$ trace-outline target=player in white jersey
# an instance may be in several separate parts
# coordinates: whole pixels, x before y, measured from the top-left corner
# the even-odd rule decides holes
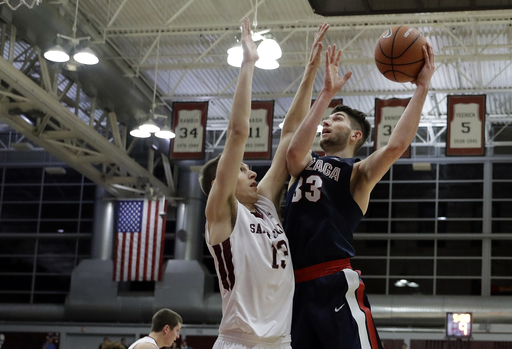
[[[228,336],[255,340],[264,338],[271,343],[289,343],[290,338],[282,336],[290,333],[291,327],[290,316],[292,308],[292,297],[294,286],[294,280],[290,256],[288,252],[288,242],[279,220],[279,216],[272,201],[260,195],[258,200],[255,204],[255,212],[251,212],[239,202],[235,225],[229,238],[217,245],[208,245],[209,250],[214,257],[220,285],[223,302],[223,316],[220,328],[221,338]],[[207,229],[205,238],[209,239],[209,233]],[[240,337],[241,332],[245,335]]]
[[[175,341],[179,337],[179,333],[183,322],[181,316],[175,312],[166,308],[164,308],[155,313],[152,319],[152,325],[151,332],[149,335],[142,338],[133,343],[128,349],[158,349],[162,347],[170,347]]]
[[[315,37],[311,54],[303,79],[285,120],[280,141],[270,168],[258,185],[255,174],[246,164],[242,163],[246,141],[249,135],[249,123],[251,108],[251,89],[254,67],[258,57],[256,46],[251,37],[249,21],[246,17],[242,29],[242,46],[244,50],[244,57],[240,71],[228,127],[225,147],[221,155],[209,161],[202,169],[200,181],[202,189],[208,197],[206,208],[206,240],[210,251],[214,257],[221,290],[223,317],[214,349],[279,348],[290,348],[291,308],[294,287],[293,268],[288,250],[288,241],[282,228],[276,207],[280,207],[281,194],[288,176],[286,165],[286,151],[292,136],[309,109],[314,79],[321,60],[322,40],[329,26],[325,24],[321,26]]]

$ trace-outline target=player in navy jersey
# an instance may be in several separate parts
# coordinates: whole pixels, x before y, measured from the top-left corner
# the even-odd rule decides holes
[[[416,134],[431,78],[434,72],[434,53],[431,45],[427,43],[423,48],[425,63],[414,84],[418,86],[386,145],[361,161],[352,157],[364,143],[370,131],[370,126],[363,113],[342,105],[335,107],[331,116],[324,121],[320,145],[327,155],[322,157],[310,151],[317,129],[330,102],[350,78],[352,71],[341,77],[337,74],[342,51],[336,51],[336,45],[326,51],[326,69],[323,87],[316,101],[294,136],[287,152],[287,167],[293,178],[286,199],[284,226],[289,241],[294,269],[296,285],[293,307],[292,332],[292,348],[383,349],[374,324],[364,286],[359,273],[351,268],[350,259],[355,252],[352,246],[353,233],[367,209],[371,190],[408,147]]]
[[[249,135],[249,125],[251,106],[251,86],[254,67],[258,57],[256,47],[251,38],[249,20],[245,19],[242,29],[242,44],[244,51],[244,58],[240,71],[227,131],[226,143],[222,154],[203,166],[200,179],[201,187],[208,197],[205,211],[207,220],[205,234],[207,245],[214,259],[222,300],[222,319],[219,329],[219,336],[214,345],[213,349],[230,349],[257,348],[290,349],[290,336],[294,282],[293,268],[288,248],[288,241],[283,231],[278,209],[283,188],[288,176],[286,161],[286,153],[292,137],[309,108],[315,75],[321,60],[322,40],[329,26],[325,24],[321,25],[315,37],[310,58],[301,83],[285,120],[279,144],[270,167],[260,183],[256,183],[256,174],[246,164],[242,163],[246,141]]]

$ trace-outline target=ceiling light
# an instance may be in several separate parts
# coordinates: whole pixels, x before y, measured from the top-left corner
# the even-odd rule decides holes
[[[273,39],[264,39],[259,45],[257,49],[258,55],[262,58],[270,60],[276,60],[282,57],[282,51],[278,43]]]
[[[85,47],[77,51],[73,56],[74,60],[78,62],[79,63],[87,65],[94,65],[98,63],[99,59],[89,47]]]
[[[45,172],[49,174],[60,175],[62,175],[66,174],[66,169],[62,167],[45,167]]]
[[[153,133],[160,131],[160,128],[152,118],[151,117],[141,125],[139,126],[139,130],[146,132]]]
[[[234,46],[227,51],[228,55],[227,61],[229,65],[233,66],[234,67],[241,67],[241,64],[243,60],[243,50],[241,46]]]
[[[89,41],[91,36],[76,38],[78,10],[79,0],[76,1],[76,9],[73,27],[72,30],[73,32],[72,37],[67,36],[57,33],[56,45],[54,46],[44,53],[44,56],[47,60],[60,63],[67,62],[70,60],[70,56],[72,55],[76,63],[87,65],[92,65],[97,64],[99,60],[92,50],[87,47],[78,48],[78,46],[82,40]],[[77,64],[71,64],[68,70],[74,71],[78,70]],[[65,39],[69,42],[69,49],[66,49],[61,45]]]
[[[61,45],[56,45],[52,47],[49,50],[44,53],[44,57],[48,60],[52,61],[53,62],[59,62],[59,63],[63,62],[67,62],[70,58],[69,54],[67,53]]]
[[[149,132],[143,131],[138,128],[131,130],[130,133],[131,136],[137,138],[148,138],[152,135]]]
[[[175,133],[167,126],[165,126],[162,128],[157,132],[155,134],[156,137],[164,139],[171,139],[175,138]]]
[[[11,143],[10,146],[11,148],[16,150],[23,151],[31,150],[34,148],[31,143],[25,142],[18,142],[14,143]]]
[[[279,67],[279,63],[274,59],[267,59],[261,58],[256,62],[255,66],[261,69],[267,70],[271,70],[276,69]]]

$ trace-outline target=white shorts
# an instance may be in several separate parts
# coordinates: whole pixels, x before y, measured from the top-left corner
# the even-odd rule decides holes
[[[248,335],[232,333],[228,334],[219,334],[219,335],[212,349],[291,349],[291,340],[290,336],[280,339],[276,341],[271,341],[263,339]]]

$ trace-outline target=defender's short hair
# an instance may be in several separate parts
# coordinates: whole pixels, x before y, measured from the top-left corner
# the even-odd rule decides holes
[[[152,319],[152,325],[151,332],[161,332],[165,326],[165,325],[169,325],[170,328],[173,329],[179,324],[183,323],[181,316],[175,312],[166,308],[164,308],[155,313]]]
[[[201,169],[199,178],[200,186],[204,194],[208,196],[211,190],[212,185],[212,181],[216,179],[216,173],[219,161],[222,154],[219,155],[212,159],[207,162]]]
[[[101,349],[126,349],[124,348],[126,347],[119,342],[110,342],[103,344],[101,347]]]
[[[362,132],[362,136],[356,145],[354,152],[354,154],[361,148],[369,136],[371,130],[371,126],[364,113],[358,110],[354,109],[342,104],[340,104],[333,109],[332,114],[334,114],[338,112],[342,112],[346,113],[349,117],[351,121],[351,125],[353,129],[356,129]]]

